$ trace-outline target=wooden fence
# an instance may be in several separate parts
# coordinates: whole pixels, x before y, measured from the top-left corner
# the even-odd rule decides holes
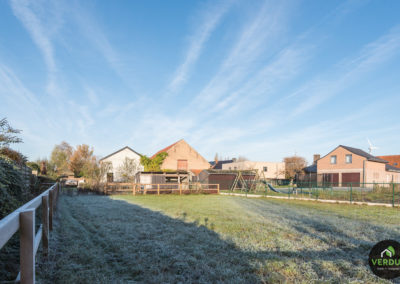
[[[185,183],[177,184],[179,183],[156,184],[127,183],[107,183],[105,189],[105,194],[134,194],[132,195],[141,194],[157,194],[157,195],[169,193],[181,194],[202,193],[214,193],[219,194],[219,184],[213,184],[191,183]]]
[[[60,191],[60,183],[55,183],[55,184],[38,196],[11,213],[0,221],[0,249],[4,246],[15,233],[19,230],[20,234],[20,272],[15,282],[26,283],[35,283],[35,256],[42,240],[43,254],[47,257],[49,242],[49,233],[53,228],[53,213],[55,209]],[[37,233],[35,233],[35,215],[36,209],[42,204],[42,222]]]

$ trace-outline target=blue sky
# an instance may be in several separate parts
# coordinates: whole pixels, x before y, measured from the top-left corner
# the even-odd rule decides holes
[[[400,122],[399,117],[400,95],[400,1],[240,1],[29,1],[0,1],[0,117],[6,117],[13,126],[22,130],[23,144],[13,146],[32,159],[49,156],[53,146],[64,140],[74,145],[85,143],[93,146],[97,155],[104,156],[126,145],[147,156],[183,137],[209,160],[218,152],[222,157],[245,156],[253,160],[281,161],[283,157],[296,153],[311,161],[314,153],[324,154],[341,144],[368,150],[367,137],[378,147],[374,155],[400,154]]]

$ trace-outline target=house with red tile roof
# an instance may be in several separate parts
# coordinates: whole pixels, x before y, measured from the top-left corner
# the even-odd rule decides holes
[[[388,164],[392,166],[400,168],[400,155],[386,155],[384,156],[377,156],[377,157],[382,159],[388,161]]]
[[[182,139],[160,150],[154,154],[151,158],[153,158],[158,154],[164,152],[168,154],[161,166],[162,170],[186,171],[190,171],[196,175],[205,169],[209,169],[211,165],[210,165],[208,161],[203,157],[192,147],[184,140]]]

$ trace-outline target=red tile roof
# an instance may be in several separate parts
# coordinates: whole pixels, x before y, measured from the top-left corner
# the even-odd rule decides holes
[[[152,160],[156,155],[157,157],[157,154],[164,152],[166,152],[176,144],[182,140],[180,140],[172,144],[161,150],[160,150],[157,152],[152,156],[151,157]]]
[[[191,169],[189,170],[197,176],[200,174],[201,171],[202,173],[203,169]]]
[[[385,160],[388,161],[391,166],[400,167],[400,155],[388,155],[384,156],[377,156],[377,157]]]

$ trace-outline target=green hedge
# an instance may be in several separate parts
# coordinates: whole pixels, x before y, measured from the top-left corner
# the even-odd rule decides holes
[[[31,195],[29,187],[25,187],[23,177],[17,166],[15,165],[13,161],[6,157],[0,156],[0,218],[1,219],[22,205],[30,199]]]

